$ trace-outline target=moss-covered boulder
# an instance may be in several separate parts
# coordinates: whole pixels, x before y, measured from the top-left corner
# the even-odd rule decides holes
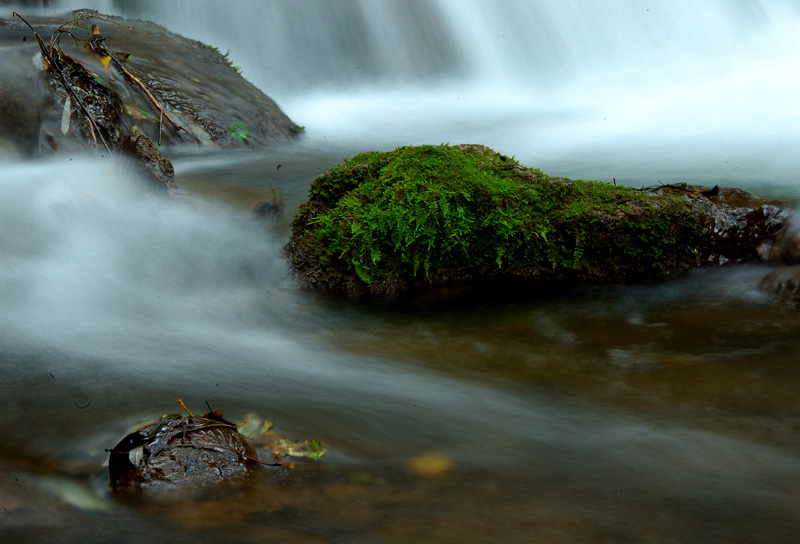
[[[518,278],[533,281],[637,281],[668,276],[700,265],[757,258],[757,248],[729,248],[712,234],[730,215],[711,201],[725,197],[718,188],[704,195],[698,188],[671,186],[645,191],[605,183],[554,178],[480,145],[423,146],[359,154],[312,181],[308,202],[302,205],[292,224],[292,235],[287,250],[293,265],[308,285],[328,291],[379,294],[470,280]],[[776,204],[774,225],[762,228],[756,243],[773,236],[788,215]],[[743,212],[745,225],[752,219],[746,213],[769,215],[765,202]],[[720,251],[730,251],[731,258],[720,257]]]

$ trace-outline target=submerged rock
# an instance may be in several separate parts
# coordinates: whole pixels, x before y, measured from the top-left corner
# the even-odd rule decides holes
[[[795,265],[800,264],[800,220],[794,219],[787,222],[781,230],[777,233],[773,244],[764,248],[764,254],[765,258],[769,263],[777,265]]]
[[[778,297],[783,305],[789,309],[795,310],[800,309],[800,265],[786,266],[780,267],[769,273],[762,281],[760,287],[766,291],[772,293]]]
[[[764,247],[762,251],[764,257],[767,262],[777,266],[775,270],[768,274],[761,282],[762,289],[776,295],[787,308],[795,310],[800,309],[800,220],[794,217],[777,233],[773,244]]]
[[[295,270],[307,285],[321,290],[357,294],[383,294],[455,283],[517,279],[531,283],[591,281],[639,281],[666,277],[696,267],[759,259],[759,248],[770,242],[791,214],[783,203],[764,200],[739,190],[672,185],[640,190],[596,182],[554,178],[480,145],[442,146],[403,147],[388,153],[361,153],[312,181],[308,202],[302,205],[292,224],[292,236],[286,248]]]
[[[295,463],[301,460],[319,461],[327,450],[316,440],[290,440],[273,431],[274,423],[249,413],[245,421],[238,425],[226,420],[221,413],[212,410],[201,416],[182,417],[178,415],[166,416],[127,435],[109,453],[108,473],[110,490],[119,497],[144,496],[148,498],[171,497],[173,491],[182,492],[222,485],[238,484],[249,478],[258,466],[281,467],[275,474],[284,475],[295,468]]]
[[[142,179],[151,182],[156,189],[164,189],[171,194],[175,194],[179,189],[174,180],[174,168],[171,162],[162,155],[148,137],[140,134],[134,138],[127,135],[123,137],[120,143],[120,151],[127,160],[129,169],[136,171]]]

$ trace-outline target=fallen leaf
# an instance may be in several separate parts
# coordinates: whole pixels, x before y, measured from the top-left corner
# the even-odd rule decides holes
[[[239,121],[234,121],[229,125],[229,130],[234,137],[240,140],[245,143],[247,143],[247,139],[249,132],[247,125],[243,122]]]
[[[61,131],[64,136],[69,132],[71,116],[72,111],[71,106],[71,98],[68,94],[64,104],[61,122]]]
[[[129,460],[134,467],[138,467],[140,463],[144,456],[144,450],[143,446],[138,446],[138,447],[131,449],[128,454]]]

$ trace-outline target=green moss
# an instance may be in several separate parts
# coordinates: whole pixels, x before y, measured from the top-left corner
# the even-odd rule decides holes
[[[656,196],[622,186],[554,178],[482,146],[423,146],[359,154],[312,181],[308,202],[302,206],[293,224],[293,239],[289,246],[298,269],[324,283],[341,283],[345,280],[387,286],[442,282],[461,277],[496,275],[541,275],[557,279],[580,276],[601,278],[621,274],[659,274],[666,262],[674,264],[694,259],[694,241],[702,224],[699,213],[678,196]]]

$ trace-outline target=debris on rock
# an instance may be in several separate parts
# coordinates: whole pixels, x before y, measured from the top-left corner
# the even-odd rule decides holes
[[[169,491],[202,488],[245,481],[258,466],[294,468],[294,463],[285,461],[286,457],[304,457],[317,461],[326,452],[317,440],[293,441],[280,436],[271,430],[274,424],[249,413],[248,420],[238,425],[224,418],[221,413],[210,409],[204,416],[193,415],[187,410],[190,416],[168,415],[155,422],[149,423],[124,437],[109,453],[109,485],[113,494],[122,496],[149,495]],[[269,462],[260,459],[259,452],[269,458]]]
[[[127,435],[109,453],[109,477],[111,492],[116,493],[136,493],[155,489],[160,490],[181,487],[202,487],[245,479],[259,462],[256,451],[239,433],[236,425],[217,412],[212,411],[201,416],[184,417],[177,415],[167,416],[149,426]]]

